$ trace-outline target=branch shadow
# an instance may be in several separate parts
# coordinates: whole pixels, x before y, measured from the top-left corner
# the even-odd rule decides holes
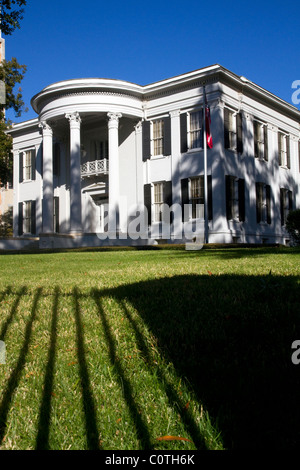
[[[17,363],[11,374],[4,392],[1,404],[0,405],[0,444],[4,437],[6,429],[7,417],[9,412],[12,399],[15,391],[18,386],[25,364],[30,342],[32,331],[33,323],[36,317],[39,300],[42,294],[42,288],[38,288],[34,295],[30,317],[27,323],[24,336],[24,340]],[[22,296],[26,293],[26,289],[22,288],[19,292],[13,305],[10,316],[4,326],[4,330],[6,331],[17,309]]]
[[[38,431],[36,441],[36,450],[49,450],[49,433],[51,418],[51,403],[53,387],[54,377],[55,360],[56,354],[57,332],[58,308],[60,291],[58,287],[56,287],[54,293],[52,313],[51,329],[49,350],[44,382],[43,393],[39,417]]]
[[[109,323],[101,303],[102,294],[95,289],[91,290],[91,296],[94,298],[102,324],[103,329],[109,349],[110,360],[112,365],[114,366],[119,377],[122,383],[124,399],[125,399],[128,409],[135,424],[136,433],[142,448],[150,450],[153,447],[147,426],[139,412],[137,405],[135,402],[133,392],[130,383],[127,379],[121,365],[117,359],[115,344],[110,330]]]
[[[100,450],[99,433],[97,423],[96,409],[92,391],[90,381],[86,357],[84,342],[83,328],[81,316],[80,303],[79,305],[80,295],[79,291],[76,287],[73,289],[74,309],[76,327],[77,347],[77,351],[80,375],[84,413],[85,419],[87,443],[89,450]]]

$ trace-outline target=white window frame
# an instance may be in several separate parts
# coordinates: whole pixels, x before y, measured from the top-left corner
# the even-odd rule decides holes
[[[277,150],[280,151],[281,155],[280,159],[281,163],[280,166],[284,168],[288,168],[288,159],[287,157],[288,153],[287,144],[287,140],[288,134],[280,130],[279,131],[281,143],[280,149]]]
[[[204,219],[204,177],[202,176],[189,177],[189,200],[190,210],[189,219],[193,220],[198,219]],[[195,188],[198,192],[194,193]],[[203,199],[203,203],[199,202]],[[193,186],[197,184],[198,187]]]
[[[256,125],[258,126],[257,131],[257,135],[258,155],[258,159],[261,161],[265,161],[264,154],[265,156],[265,141],[264,139],[265,135],[264,131],[267,126],[267,124],[263,122],[258,120],[259,119],[254,119],[254,125]]]
[[[156,182],[152,184],[152,202],[153,200],[152,207],[153,209],[152,214],[153,214],[152,218],[152,222],[155,223],[159,223],[163,221],[163,216],[164,192],[165,190],[163,181],[159,181],[161,182]]]
[[[156,157],[162,157],[164,153],[164,120],[163,118],[159,118],[151,121],[151,138],[151,156]],[[160,129],[156,129],[157,126],[160,126]],[[161,131],[159,132],[157,134],[157,131]]]
[[[195,109],[197,110],[189,111],[187,114],[188,118],[187,123],[188,150],[193,151],[197,150],[202,149],[201,141],[203,133],[203,113],[202,109]],[[193,130],[192,127],[192,117],[193,115],[197,115],[199,116],[198,125]],[[194,135],[198,132],[198,137],[194,139]],[[198,145],[194,145],[195,142],[200,144]]]
[[[229,109],[229,149],[232,150],[236,151],[237,149],[237,121],[236,117],[238,113],[237,111],[233,111],[232,109]]]
[[[23,151],[23,181],[32,181],[32,160],[34,156],[35,149],[28,149]]]
[[[230,201],[232,209],[232,219],[229,219],[235,221],[239,221],[239,178],[235,176],[230,179],[230,181],[232,186],[231,189],[230,193],[232,196]]]
[[[284,222],[283,226],[285,226],[287,218],[288,215],[290,211],[289,200],[289,192],[292,190],[285,188],[281,188],[279,189],[284,190],[284,199],[283,204],[284,202],[283,209],[283,216]]]
[[[31,234],[32,232],[32,228],[31,224],[32,222],[31,205],[32,201],[25,201],[24,200],[22,210],[23,208],[23,234]]]
[[[261,196],[261,201],[259,201],[259,202],[261,209],[261,219],[259,223],[264,225],[268,223],[267,204],[267,188],[268,184],[266,183],[259,183],[262,189]]]

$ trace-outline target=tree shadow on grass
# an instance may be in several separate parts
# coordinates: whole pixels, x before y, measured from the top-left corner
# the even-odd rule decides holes
[[[33,326],[37,313],[39,300],[42,294],[42,288],[38,288],[35,293],[33,300],[31,312],[25,328],[24,339],[16,365],[13,370],[7,383],[0,406],[0,443],[1,443],[5,434],[7,423],[7,418],[13,397],[19,383],[26,361],[26,359],[31,340]],[[2,329],[2,334],[6,333],[6,331],[14,316],[22,296],[26,294],[26,288],[21,288],[12,307],[10,316],[8,318]]]
[[[228,449],[293,448],[300,444],[298,395],[300,388],[300,370],[291,361],[292,343],[298,336],[300,330],[299,287],[297,278],[276,276],[202,276],[184,275],[127,285],[109,290],[93,291],[94,297],[114,296],[122,305],[125,299],[131,303],[157,339],[159,347],[167,359],[173,363],[177,372],[191,384],[198,398],[208,411],[211,418],[221,432],[224,445]],[[142,350],[147,350],[136,326],[136,337]],[[194,423],[185,423],[192,430]],[[197,439],[195,428],[192,436]],[[172,391],[168,390],[170,400]]]

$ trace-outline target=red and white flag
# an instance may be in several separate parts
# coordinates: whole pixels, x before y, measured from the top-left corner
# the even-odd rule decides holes
[[[213,148],[213,142],[210,128],[211,120],[210,113],[210,109],[207,103],[206,102],[205,109],[205,120],[206,132],[207,144],[209,148]]]

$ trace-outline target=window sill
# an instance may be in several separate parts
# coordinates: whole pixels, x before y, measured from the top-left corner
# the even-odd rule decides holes
[[[150,158],[151,161],[158,160],[168,157],[170,156],[168,155],[164,155],[160,154],[162,155],[152,155]]]
[[[280,168],[284,170],[290,170],[290,168],[285,165],[279,165]]]

